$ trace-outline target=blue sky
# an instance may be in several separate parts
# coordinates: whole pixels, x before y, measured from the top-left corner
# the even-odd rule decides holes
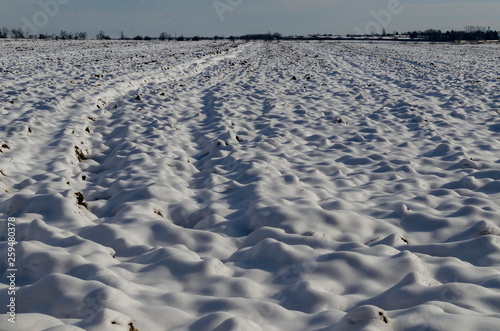
[[[57,33],[61,30],[72,32],[87,31],[91,37],[98,31],[103,30],[113,37],[118,37],[122,29],[127,36],[143,35],[158,36],[161,32],[187,36],[240,35],[248,33],[279,32],[285,35],[322,33],[343,34],[378,31],[385,27],[387,32],[417,30],[432,28],[444,30],[453,29],[462,29],[467,25],[491,26],[493,30],[500,30],[500,0],[490,0],[469,1],[461,0],[344,0],[217,0],[198,1],[190,0],[71,0],[3,0],[0,16],[0,27],[22,27],[40,33]]]

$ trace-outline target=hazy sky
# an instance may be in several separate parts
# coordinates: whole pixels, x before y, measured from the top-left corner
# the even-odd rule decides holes
[[[171,0],[0,0],[2,2],[0,14],[0,27],[23,27],[38,33],[57,33],[63,29],[69,32],[87,31],[92,38],[96,32],[103,30],[112,37],[118,37],[122,29],[127,36],[143,35],[158,36],[161,32],[187,36],[240,35],[248,33],[279,32],[285,35],[323,33],[341,34],[368,33],[386,28],[386,32],[418,30],[433,28],[444,30],[453,29],[462,29],[467,25],[491,26],[493,30],[500,30],[500,0],[307,0]]]

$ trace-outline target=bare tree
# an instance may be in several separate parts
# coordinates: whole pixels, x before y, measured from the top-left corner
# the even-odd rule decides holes
[[[162,32],[159,37],[159,40],[163,41],[171,38],[171,36],[165,32]]]
[[[469,26],[465,26],[465,31],[469,33],[478,32],[485,32],[487,31],[486,27],[482,26],[478,26],[468,25]]]
[[[17,39],[23,39],[25,38],[25,34],[24,31],[20,28],[16,28],[18,29],[13,29],[11,30],[11,34],[12,38]]]
[[[0,29],[0,38],[3,39],[8,37],[9,33],[9,29],[4,27],[5,28]]]
[[[87,38],[87,32],[77,32],[79,33],[75,33],[75,39],[84,40],[88,39]]]
[[[68,39],[72,39],[70,34],[64,30],[61,30],[59,36],[60,39],[64,40]]]
[[[96,36],[96,39],[99,40],[110,40],[111,38],[107,35],[106,35],[104,31],[100,31]]]

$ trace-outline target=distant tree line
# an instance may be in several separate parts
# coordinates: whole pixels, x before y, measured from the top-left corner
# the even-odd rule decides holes
[[[136,35],[135,37],[129,38],[122,31],[118,39],[123,40],[162,40],[160,41],[171,40],[184,41],[189,40],[194,41],[211,39],[214,40],[224,39],[233,41],[238,40],[261,40],[265,41],[280,40],[347,40],[364,38],[372,40],[375,38],[385,39],[422,41],[443,42],[470,41],[487,41],[500,39],[499,32],[480,26],[466,26],[464,30],[460,31],[449,31],[443,32],[440,30],[430,29],[423,31],[414,31],[401,34],[397,32],[390,34],[385,33],[385,29],[383,35],[368,35],[364,36],[360,35],[334,36],[331,34],[316,34],[304,36],[284,36],[278,32],[272,33],[250,34],[226,37],[222,36],[204,37],[196,36],[192,37],[176,36],[163,32],[157,37]],[[5,28],[0,28],[0,38],[29,39],[73,40],[86,40],[88,36],[87,32],[78,32],[74,33],[63,30],[58,34],[40,34],[36,35],[28,34],[20,28],[14,29]],[[99,31],[94,38],[98,40],[111,40],[112,38],[103,31]]]
[[[9,29],[4,27],[0,29],[0,39],[10,38],[17,39],[39,39],[68,40],[86,40],[88,35],[87,32],[78,32],[74,33],[63,30],[58,34],[45,34],[41,33],[37,35],[29,34],[19,28]]]
[[[371,40],[374,38],[400,40],[415,40],[439,42],[475,41],[493,41],[500,40],[500,35],[498,31],[494,31],[489,28],[478,26],[468,26],[462,31],[450,31],[442,32],[441,30],[429,29],[425,31],[416,31],[400,34],[396,32],[389,34],[384,31],[383,34],[369,35],[362,36],[358,35],[334,36],[331,34],[314,34],[306,36],[284,36],[278,33],[256,34],[250,34],[238,37],[229,37],[229,39],[254,40],[335,40],[349,40],[362,38],[364,37]]]
[[[88,39],[88,32],[78,32],[74,33],[63,30],[58,34],[47,34],[41,33],[36,35],[27,33],[20,28],[9,29],[5,27],[0,29],[0,39],[12,38],[13,39],[39,39],[43,40],[47,39],[56,40],[84,40]],[[169,34],[163,31],[156,40],[191,40],[212,39],[210,38],[202,38],[197,36],[189,38],[182,37],[174,38]],[[119,40],[152,40],[156,38],[145,36],[138,35],[132,38],[127,37],[122,31]],[[95,39],[100,40],[111,40],[111,37],[103,31],[99,31],[95,36]]]
[[[273,40],[280,40],[285,38],[279,33],[272,33],[268,32],[267,34],[249,34],[238,37],[238,39],[247,40],[268,40],[266,41]]]
[[[500,40],[499,31],[494,31],[489,28],[478,26],[468,26],[462,31],[454,31],[454,30],[443,32],[441,30],[429,29],[425,31],[414,31],[408,33],[409,37],[414,40],[418,39],[437,42],[445,42],[468,41],[479,41]]]

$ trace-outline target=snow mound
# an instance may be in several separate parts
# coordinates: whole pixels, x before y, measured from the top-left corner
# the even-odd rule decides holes
[[[161,330],[336,330],[497,330],[500,323],[500,208],[498,60],[499,45],[458,45],[273,42],[268,43],[123,41],[4,41],[0,41],[0,75],[0,243],[2,279],[0,285],[0,330],[109,330],[138,331]],[[15,223],[15,297],[10,286],[9,241]],[[15,298],[16,325],[6,319],[11,298]]]

